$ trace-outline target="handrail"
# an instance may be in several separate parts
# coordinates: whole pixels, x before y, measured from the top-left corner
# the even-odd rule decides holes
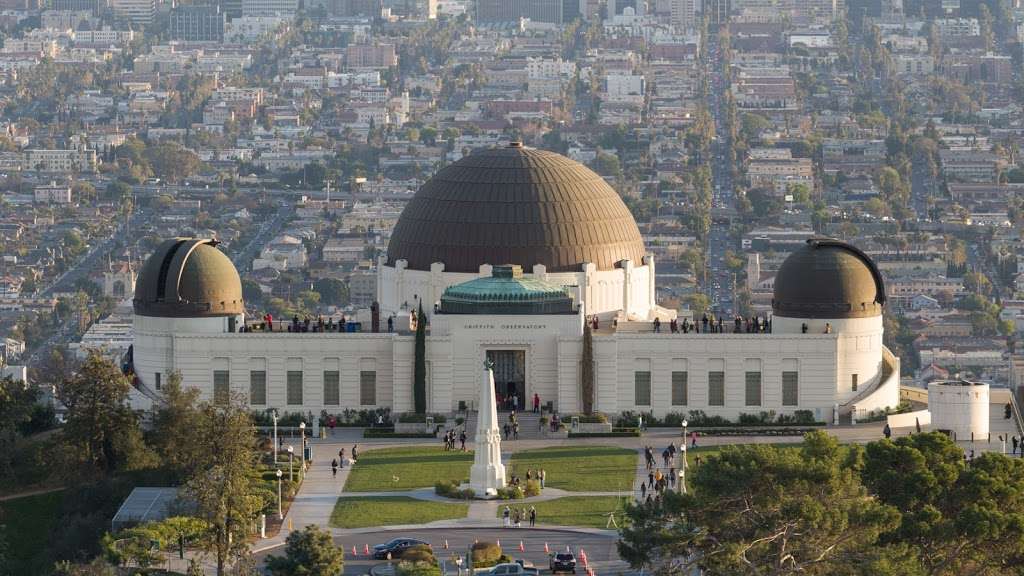
[[[892,376],[896,369],[895,357],[887,347],[882,346],[883,353],[882,356],[882,369],[879,378],[870,386],[869,386],[855,396],[844,403],[839,405],[840,409],[853,405],[869,396],[873,393]]]

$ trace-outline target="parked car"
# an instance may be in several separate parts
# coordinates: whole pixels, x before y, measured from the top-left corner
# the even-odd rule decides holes
[[[517,562],[497,564],[490,570],[485,573],[489,576],[537,576],[539,572],[536,568],[526,567]]]
[[[398,558],[407,550],[412,547],[420,545],[429,545],[428,543],[420,540],[409,538],[397,538],[383,544],[378,544],[373,547],[373,557],[376,559],[387,559],[389,552],[393,560]]]
[[[574,574],[576,573],[576,560],[574,554],[570,552],[558,552],[551,555],[549,563],[549,568],[552,573],[563,572],[570,572]]]

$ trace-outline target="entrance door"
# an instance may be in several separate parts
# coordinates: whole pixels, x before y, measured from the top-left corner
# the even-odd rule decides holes
[[[525,373],[525,350],[487,350],[487,358],[494,364],[493,369],[495,384],[495,392],[498,403],[498,409],[502,411],[509,411],[513,409],[520,411],[526,406]]]

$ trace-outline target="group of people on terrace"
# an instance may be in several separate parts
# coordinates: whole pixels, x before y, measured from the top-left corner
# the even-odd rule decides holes
[[[683,317],[681,321],[675,318],[668,321],[670,333],[725,333],[729,332],[736,333],[770,333],[772,328],[772,321],[770,317],[754,316],[749,317],[735,316],[730,326],[721,316],[717,317],[704,313],[699,321]],[[600,321],[597,315],[593,315],[588,319],[588,323],[593,330],[598,330],[600,326]],[[655,318],[652,324],[654,333],[661,333],[663,323],[660,318]],[[618,325],[613,320],[613,326]]]

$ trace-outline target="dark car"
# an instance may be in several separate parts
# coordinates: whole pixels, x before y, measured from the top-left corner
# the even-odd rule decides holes
[[[570,572],[574,574],[576,573],[576,560],[574,554],[570,552],[557,552],[550,557],[549,568],[552,573],[563,572]]]
[[[429,546],[429,544],[420,540],[409,538],[396,538],[386,543],[373,546],[373,557],[376,559],[387,559],[389,552],[393,560],[400,558],[405,551],[414,546],[423,545]]]

